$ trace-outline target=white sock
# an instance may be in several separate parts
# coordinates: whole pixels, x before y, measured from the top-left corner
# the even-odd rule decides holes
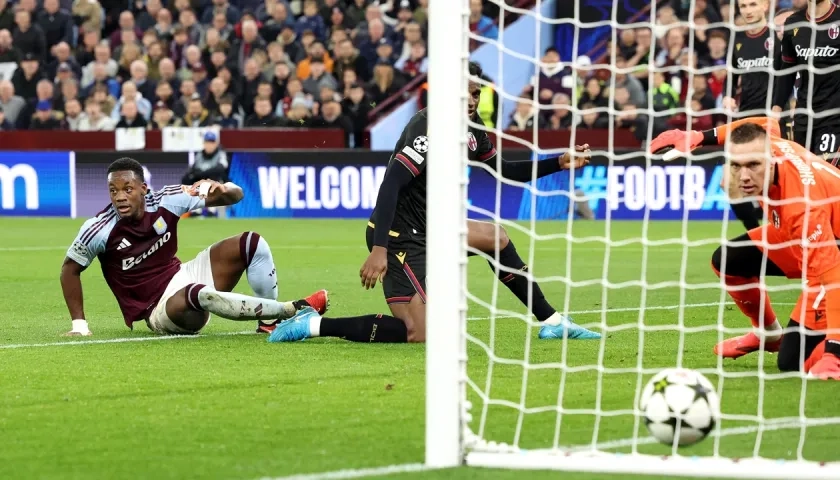
[[[560,325],[566,321],[565,317],[558,312],[556,312],[549,317],[549,318],[542,322],[543,324],[548,325]]]
[[[201,288],[197,295],[198,302],[201,309],[212,313],[221,317],[233,320],[263,320],[286,319],[291,317],[297,312],[293,302],[281,302],[229,292],[221,292],[205,286]]]
[[[310,337],[320,337],[320,332],[321,318],[322,317],[318,316],[310,319]]]
[[[764,329],[756,329],[756,335],[760,337],[763,335],[766,341],[776,341],[780,339],[782,335],[782,327],[778,320],[774,320],[772,324],[765,326]]]
[[[245,259],[250,261],[246,271],[247,280],[253,291],[257,297],[275,300],[278,298],[278,290],[277,277],[275,265],[271,251],[265,239],[257,234],[252,232],[248,232],[245,241],[247,245],[251,245],[254,235],[258,238],[256,245],[251,258]]]

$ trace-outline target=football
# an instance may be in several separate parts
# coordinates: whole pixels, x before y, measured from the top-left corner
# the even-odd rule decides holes
[[[650,379],[642,393],[639,406],[650,434],[663,444],[685,447],[699,442],[709,434],[719,420],[719,398],[711,382],[700,373],[689,369],[675,368],[661,371]]]

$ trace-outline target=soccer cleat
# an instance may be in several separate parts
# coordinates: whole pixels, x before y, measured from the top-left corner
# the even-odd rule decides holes
[[[727,339],[714,346],[714,354],[726,358],[736,359],[747,354],[752,353],[761,349],[760,340],[753,332],[744,335]],[[773,341],[765,341],[764,351],[769,352],[778,352],[781,344],[781,338]]]
[[[808,379],[833,380],[840,380],[840,358],[830,353],[824,353],[820,359],[812,366],[807,375]]]
[[[320,290],[303,299],[296,302],[297,307],[301,310],[307,307],[311,307],[315,309],[319,315],[323,315],[328,309],[330,304],[329,299],[329,291],[325,290]],[[269,322],[259,321],[256,330],[257,333],[265,333],[269,334],[273,332],[280,321]]]
[[[322,289],[312,294],[304,299],[305,302],[314,309],[319,315],[323,315],[328,309],[330,304],[329,301],[329,293],[326,289]]]
[[[561,339],[566,335],[569,340],[576,340],[601,339],[601,334],[587,329],[574,323],[570,317],[563,315],[563,319],[561,323],[556,325],[544,325],[540,328],[538,337],[541,339]]]
[[[278,323],[269,336],[268,341],[273,343],[280,342],[291,342],[303,340],[310,337],[310,320],[314,317],[319,317],[318,311],[311,307],[305,307],[297,312],[292,318]]]

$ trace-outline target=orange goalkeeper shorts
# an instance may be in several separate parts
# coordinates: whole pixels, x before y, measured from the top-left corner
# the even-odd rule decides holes
[[[803,277],[801,261],[793,251],[802,247],[794,246],[778,248],[771,247],[775,244],[779,244],[785,242],[780,237],[775,229],[771,227],[765,228],[759,227],[748,231],[749,236],[760,250],[766,254],[769,261],[779,267],[787,278],[801,281]],[[800,295],[798,300],[790,315],[791,319],[812,330],[823,330],[827,328],[826,323],[824,292],[816,291],[803,291]]]

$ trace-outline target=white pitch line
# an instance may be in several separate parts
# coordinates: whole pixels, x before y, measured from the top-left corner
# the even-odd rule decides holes
[[[259,480],[341,480],[390,475],[395,474],[420,472],[434,469],[419,463],[413,464],[405,464],[363,469],[349,469],[309,474],[303,474],[280,477],[263,477]]]
[[[195,335],[150,336],[146,337],[133,337],[117,338],[97,340],[88,340],[55,342],[31,344],[18,344],[0,345],[0,349],[12,349],[31,348],[86,345],[107,344],[173,340],[188,339],[194,339],[206,337],[234,336],[241,335],[256,334],[252,331],[242,331],[240,332],[226,332]]]

